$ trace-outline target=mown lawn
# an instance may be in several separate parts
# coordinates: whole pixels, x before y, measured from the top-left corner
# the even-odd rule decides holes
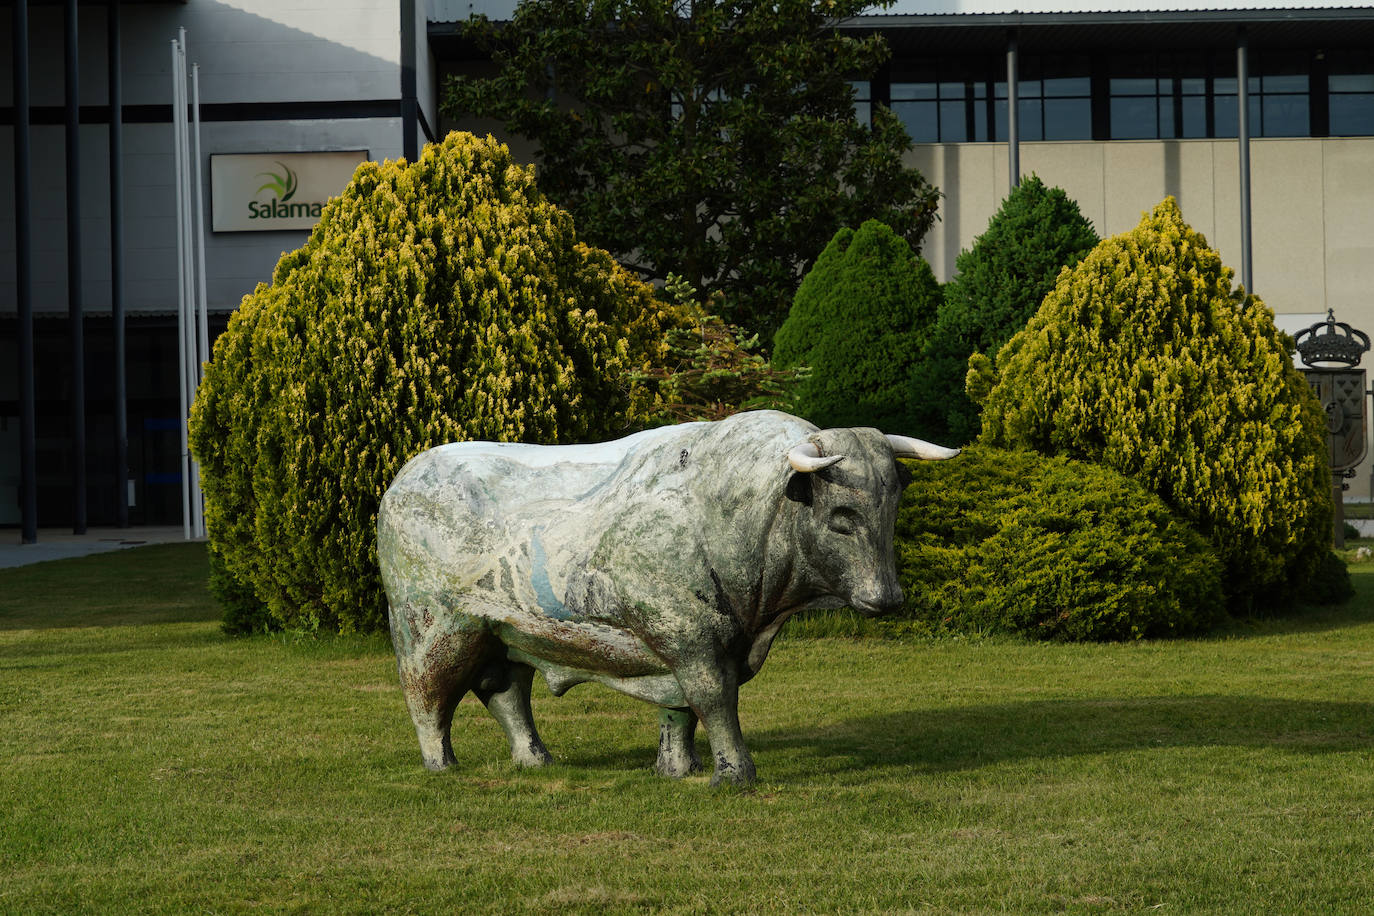
[[[784,640],[744,695],[741,712],[762,779],[756,791],[711,790],[703,777],[675,783],[651,775],[658,729],[653,709],[593,686],[556,700],[537,687],[536,716],[558,764],[538,772],[511,768],[499,729],[475,701],[464,701],[455,728],[456,772],[424,772],[384,639],[224,638],[204,586],[204,548],[172,544],[0,572],[0,912],[300,913],[957,912],[1369,913],[1374,903],[1374,566],[1355,567],[1359,597],[1343,608],[1293,621],[1240,626],[1220,638],[1105,646],[1036,645],[1000,640],[921,642]]]

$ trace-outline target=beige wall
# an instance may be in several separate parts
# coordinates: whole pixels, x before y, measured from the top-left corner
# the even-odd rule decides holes
[[[1263,139],[1251,143],[1252,235],[1254,290],[1278,315],[1280,326],[1293,331],[1333,308],[1338,319],[1374,335],[1374,139]],[[1241,235],[1238,152],[1235,140],[1184,140],[1180,141],[1048,142],[1020,144],[1021,173],[1038,175],[1046,184],[1063,188],[1103,237],[1133,229],[1142,215],[1169,194],[1177,198],[1186,220],[1206,237],[1239,276]],[[927,238],[923,253],[942,282],[953,276],[956,256],[982,232],[1008,192],[1008,155],[1004,143],[917,145],[907,159],[942,191],[940,220]],[[1371,465],[1368,460],[1358,471],[1346,499],[1371,496]],[[1363,365],[1374,374],[1374,354]]]

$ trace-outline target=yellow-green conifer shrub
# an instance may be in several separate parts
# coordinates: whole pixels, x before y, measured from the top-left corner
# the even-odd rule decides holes
[[[1140,483],[1099,465],[1022,450],[1001,450],[974,444],[953,461],[907,462],[914,479],[903,495],[895,526],[897,570],[905,594],[902,613],[876,621],[878,629],[898,633],[1016,633],[1036,640],[1095,641],[1174,637],[1207,630],[1225,618],[1221,564],[1212,545]]]
[[[1168,197],[1129,232],[1102,241],[1079,265],[1063,273],[1031,321],[999,352],[994,376],[982,360],[970,371],[970,393],[985,391],[982,442],[1097,462],[1140,481],[1211,539],[1224,563],[1229,597],[1244,607],[1259,595],[1267,602],[1300,587],[1328,561],[1331,507],[1322,413],[1301,374],[1292,367],[1287,341],[1274,325],[1272,312],[1256,297],[1232,289],[1232,274],[1202,235],[1187,226],[1174,199]]]
[[[614,437],[655,406],[653,392],[631,383],[630,372],[654,365],[665,351],[664,332],[682,321],[603,252],[578,243],[570,217],[536,190],[533,170],[515,165],[505,145],[457,132],[425,150],[418,162],[363,163],[342,195],[330,202],[304,248],[283,255],[270,282],[246,297],[217,344],[191,414],[191,443],[201,466],[218,591],[228,602],[252,594],[281,625],[309,629],[364,631],[384,628],[384,599],[377,570],[375,524],[380,497],[405,461],[429,447],[462,439],[562,443]],[[261,623],[230,607],[239,628]]]

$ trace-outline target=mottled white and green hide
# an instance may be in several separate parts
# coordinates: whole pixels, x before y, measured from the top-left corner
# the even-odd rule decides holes
[[[822,429],[783,413],[760,410],[713,422],[664,427],[597,445],[545,446],[475,442],[441,445],[405,465],[380,504],[378,549],[400,675],[426,765],[438,770],[454,762],[449,733],[454,706],[468,690],[476,693],[505,727],[516,762],[533,766],[550,760],[529,716],[529,688],[536,669],[556,696],[578,683],[598,682],[663,708],[658,770],[679,777],[699,767],[693,737],[698,718],[705,724],[715,760],[715,781],[751,782],[755,772],[736,717],[738,688],[759,670],[782,623],[800,609],[848,605],[870,613],[894,608],[902,602],[893,559],[893,527],[903,479],[890,438],[874,429]],[[800,472],[788,457],[800,445],[816,468]]]

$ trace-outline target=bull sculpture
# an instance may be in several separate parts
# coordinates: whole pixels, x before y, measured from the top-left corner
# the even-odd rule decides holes
[[[945,459],[959,451],[868,428],[823,429],[784,413],[758,410],[721,420],[663,427],[599,445],[544,446],[471,442],[434,447],[408,462],[387,491],[379,509],[378,549],[400,679],[426,766],[437,771],[455,763],[449,732],[456,705],[473,691],[505,730],[515,763],[537,767],[552,760],[531,719],[530,689],[537,668],[556,697],[579,683],[596,682],[662,707],[657,772],[677,778],[701,769],[694,738],[698,721],[704,723],[714,758],[713,783],[751,784],[756,770],[738,722],[738,689],[759,671],[784,621],[801,609],[850,606],[866,614],[896,609],[903,599],[894,564],[893,533],[900,493],[909,476],[894,458]]]

